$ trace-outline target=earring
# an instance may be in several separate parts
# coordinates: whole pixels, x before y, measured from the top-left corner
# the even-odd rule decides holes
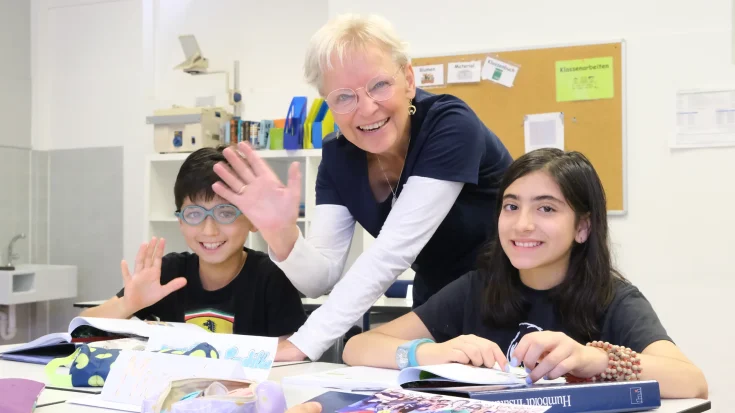
[[[408,111],[410,115],[414,115],[416,112],[416,108],[412,103],[412,99],[410,99],[409,102],[409,106]]]

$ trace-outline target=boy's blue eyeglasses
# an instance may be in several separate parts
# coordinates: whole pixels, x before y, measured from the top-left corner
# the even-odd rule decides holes
[[[208,216],[212,216],[215,221],[221,224],[230,224],[234,222],[241,213],[239,209],[233,205],[229,204],[222,204],[214,206],[211,210],[197,205],[190,205],[183,208],[181,212],[175,212],[175,215],[189,225],[195,226],[201,224]]]

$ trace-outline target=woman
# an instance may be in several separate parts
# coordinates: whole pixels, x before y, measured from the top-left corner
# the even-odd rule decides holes
[[[457,277],[474,268],[480,247],[496,229],[487,211],[494,208],[499,180],[512,159],[502,143],[461,99],[447,95],[434,95],[416,88],[414,73],[405,48],[389,24],[377,17],[337,17],[317,32],[307,47],[305,69],[307,79],[327,101],[342,136],[324,144],[316,185],[316,207],[308,239],[303,238],[296,224],[300,195],[300,177],[296,163],[289,170],[288,186],[284,186],[258,155],[246,144],[238,146],[247,162],[231,150],[224,152],[233,169],[221,164],[214,168],[227,185],[214,185],[215,192],[238,207],[258,229],[269,246],[269,254],[300,292],[313,297],[332,291],[328,300],[312,314],[303,327],[279,348],[279,359],[316,358],[361,318],[402,272],[411,267],[416,273],[413,290],[414,305],[419,305]],[[356,222],[377,239],[341,277]]]
[[[452,283],[413,312],[390,323],[352,338],[346,345],[343,357],[347,364],[392,368],[453,362],[491,367],[497,362],[502,369],[523,363],[529,373],[528,384],[544,377],[550,379],[566,376],[571,380],[616,379],[615,375],[602,377],[611,362],[607,353],[616,351],[631,361],[630,369],[620,371],[622,380],[651,379],[659,381],[662,398],[707,398],[708,389],[704,375],[678,348],[667,334],[650,304],[639,290],[627,281],[613,268],[609,251],[606,201],[601,181],[589,161],[582,154],[542,148],[522,156],[511,165],[502,183],[497,217],[498,233],[485,255],[480,269],[469,273]],[[627,348],[622,350],[599,345],[598,339]]]

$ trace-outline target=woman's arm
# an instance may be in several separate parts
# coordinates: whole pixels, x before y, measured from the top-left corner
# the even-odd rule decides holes
[[[642,371],[640,380],[655,380],[659,382],[662,398],[708,398],[708,384],[702,371],[689,360],[685,356],[676,345],[667,340],[661,340],[652,343],[646,347],[640,355]]]
[[[337,283],[325,303],[312,314],[302,328],[288,340],[312,360],[316,359],[337,339],[359,320],[375,301],[383,294],[399,275],[409,268],[446,216],[454,204],[463,186],[460,182],[445,181],[415,176],[411,176],[403,188],[401,195],[393,208],[374,243],[362,253],[342,279]]]
[[[270,246],[268,252],[271,259],[285,274],[298,290],[309,297],[315,298],[324,294],[334,286],[341,277],[355,229],[355,220],[345,206],[324,204],[316,206],[311,224],[308,238],[304,239],[298,228],[298,237],[286,259],[279,261]]]

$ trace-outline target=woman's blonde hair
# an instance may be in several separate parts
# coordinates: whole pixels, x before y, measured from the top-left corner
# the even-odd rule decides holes
[[[352,14],[345,14],[333,18],[313,35],[307,47],[304,68],[306,81],[322,93],[323,79],[323,73],[333,68],[332,60],[335,56],[342,65],[346,51],[364,51],[370,46],[376,46],[390,54],[397,65],[403,66],[409,63],[408,44],[402,41],[391,24],[385,19],[376,15],[363,16]]]

